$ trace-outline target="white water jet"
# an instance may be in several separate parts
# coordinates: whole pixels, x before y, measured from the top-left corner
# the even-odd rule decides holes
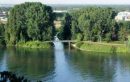
[[[64,49],[64,45],[63,47],[62,41],[61,43],[57,36],[55,36],[54,43],[53,41],[55,48],[55,50],[62,50],[63,52]]]
[[[55,68],[54,73],[55,71],[55,76],[53,80],[55,81],[53,82],[65,82],[67,79],[67,82],[72,82],[75,80],[71,78],[71,77],[75,78],[73,76],[75,75],[73,74],[71,69],[67,61],[65,54],[64,47],[62,43],[63,42],[59,42],[61,41],[55,36],[55,38],[54,42],[53,42],[55,46],[54,51],[55,49],[55,54],[54,52],[55,56]]]

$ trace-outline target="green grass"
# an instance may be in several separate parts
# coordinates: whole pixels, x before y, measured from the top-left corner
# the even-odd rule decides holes
[[[110,43],[106,43],[92,42],[78,42],[77,44],[76,42],[76,47],[81,50],[89,51],[100,52],[116,52],[123,53],[121,52],[125,53],[129,52],[129,48],[124,44],[118,44]]]
[[[50,48],[52,46],[50,44],[46,42],[36,41],[30,41],[26,42],[20,42],[15,46],[22,47],[35,48]]]

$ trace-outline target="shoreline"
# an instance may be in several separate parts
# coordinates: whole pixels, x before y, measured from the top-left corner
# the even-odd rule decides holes
[[[45,49],[51,48],[51,44],[45,42],[39,41],[30,41],[26,42],[20,42],[14,46],[18,47],[31,48],[42,48],[40,49],[45,48],[47,48]]]
[[[120,53],[130,53],[129,50],[129,48],[124,44],[119,44],[115,43],[117,44],[113,43],[103,43],[99,42],[101,43],[97,42],[88,42],[84,43],[80,42],[78,42],[74,44],[71,44],[72,47],[79,50],[83,51],[94,52],[102,52],[109,53],[113,52]],[[78,44],[80,44],[79,48],[78,45]]]
[[[71,46],[76,49],[83,51],[94,52],[99,52],[110,53],[114,53],[112,52],[117,53],[130,53],[129,49],[130,51],[130,48],[125,44],[112,43],[98,42],[92,42],[88,41],[84,42],[81,41],[81,42],[72,43]],[[40,49],[46,48],[44,49],[52,48],[53,44],[52,46],[51,44],[47,42],[35,41],[30,41],[26,42],[20,42],[14,46],[16,47],[31,48],[40,48],[38,49],[42,48]],[[9,47],[8,45],[7,47]]]

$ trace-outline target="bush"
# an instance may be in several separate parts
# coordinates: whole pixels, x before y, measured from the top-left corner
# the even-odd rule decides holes
[[[81,42],[79,42],[75,45],[80,48],[81,47],[83,43]]]
[[[5,45],[5,40],[4,39],[0,39],[0,46],[5,46],[6,44]]]
[[[78,33],[77,36],[77,41],[81,41],[83,38],[82,34]]]
[[[107,33],[106,35],[106,39],[104,39],[108,42],[112,41],[111,40],[111,33]]]
[[[39,41],[29,41],[27,42],[19,42],[16,46],[24,47],[35,48],[50,48],[52,46],[48,43]]]

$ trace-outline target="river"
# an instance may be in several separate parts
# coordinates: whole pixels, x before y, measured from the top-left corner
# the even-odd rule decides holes
[[[39,49],[19,48],[0,48],[0,71],[5,71],[3,70],[14,72],[19,75],[23,75],[27,78],[33,81],[40,80],[41,80],[44,82],[129,82],[130,80],[130,55],[122,54],[110,53],[108,54],[104,53],[100,53],[88,52],[80,51],[73,49],[69,51],[68,49],[64,49],[63,45],[59,42],[55,42],[55,47],[51,49]]]

